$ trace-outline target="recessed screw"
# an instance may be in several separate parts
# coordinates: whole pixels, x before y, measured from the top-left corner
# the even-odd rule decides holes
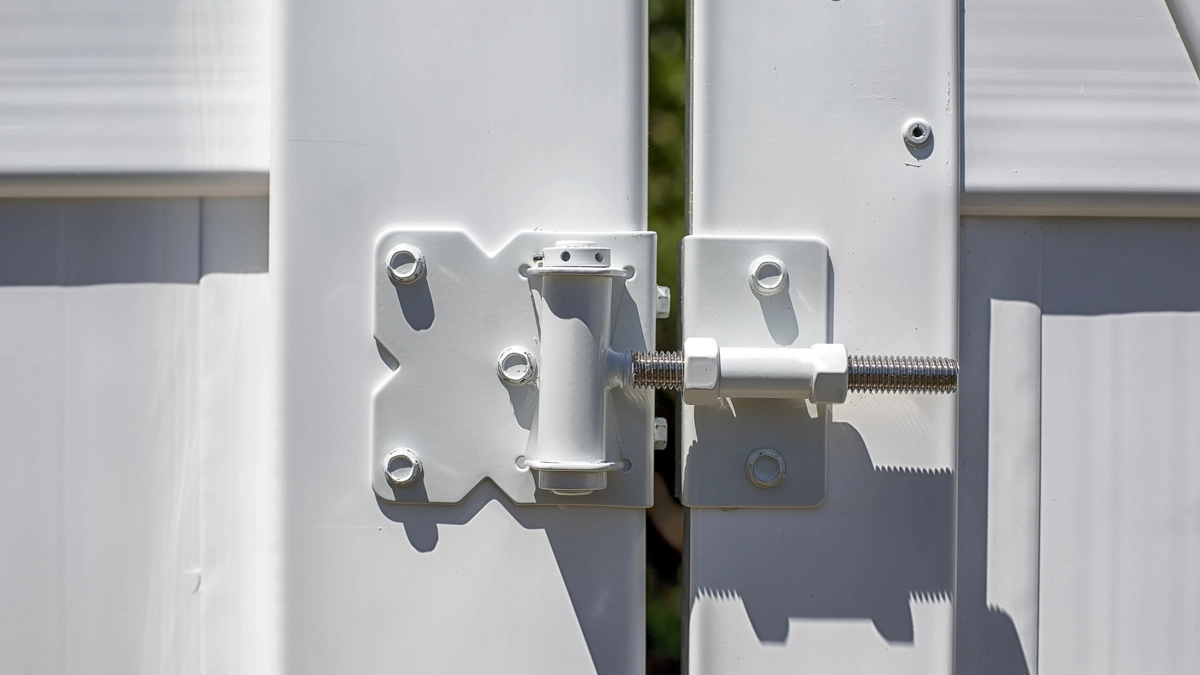
[[[926,120],[919,118],[914,118],[905,122],[902,130],[905,143],[911,147],[918,148],[927,145],[932,138],[932,129],[930,124]]]
[[[426,269],[425,257],[420,249],[415,246],[407,244],[401,244],[391,249],[385,260],[388,275],[393,282],[401,284],[410,284],[419,280],[425,275]]]
[[[521,386],[531,383],[536,378],[536,359],[530,351],[522,347],[508,347],[500,353],[497,362],[497,373],[501,381],[512,386]]]
[[[423,469],[421,461],[417,453],[413,450],[406,448],[396,448],[385,457],[383,468],[387,482],[395,487],[405,487],[413,484],[420,480],[423,474]]]
[[[748,458],[746,465],[746,475],[755,486],[762,488],[770,488],[780,483],[784,478],[786,467],[783,457],[772,449],[765,448],[754,451]]]
[[[770,255],[757,258],[750,265],[748,280],[753,291],[760,296],[771,296],[783,290],[787,284],[787,270],[785,264],[779,259]]]

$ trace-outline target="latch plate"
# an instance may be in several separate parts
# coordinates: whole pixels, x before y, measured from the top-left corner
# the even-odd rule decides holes
[[[611,264],[633,274],[613,282],[613,350],[624,351],[653,349],[656,310],[655,233],[595,233],[521,232],[495,252],[486,252],[462,230],[406,228],[388,231],[377,243],[369,267],[375,278],[375,337],[380,358],[388,366],[373,397],[370,481],[379,499],[394,503],[458,503],[483,480],[491,480],[515,503],[647,507],[652,503],[653,391],[642,389],[610,389],[607,398],[607,458],[625,467],[609,472],[607,488],[585,495],[564,496],[536,488],[535,473],[521,464],[536,443],[537,386],[506,383],[497,375],[497,357],[509,347],[522,347],[539,358],[537,309],[542,277],[522,273],[542,251],[562,240],[587,240],[611,249]],[[387,272],[386,257],[402,243],[421,250],[425,268],[419,280],[398,284]],[[397,448],[409,448],[420,458],[420,479],[401,486],[387,480],[384,464]]]
[[[683,336],[713,338],[723,346],[749,347],[804,347],[830,341],[831,268],[827,246],[818,239],[710,236],[689,236],[683,240],[681,264],[681,299]],[[755,399],[724,399],[717,405],[682,405],[680,437],[682,502],[689,507],[816,507],[826,496],[826,438],[829,415],[828,406],[811,404],[805,400]],[[782,263],[787,272],[784,289],[767,288],[750,273],[765,258]],[[749,466],[776,457],[761,450],[774,451],[783,461],[783,478],[756,478]]]

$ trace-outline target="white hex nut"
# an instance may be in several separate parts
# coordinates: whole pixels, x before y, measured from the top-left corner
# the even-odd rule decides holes
[[[812,395],[810,399],[813,403],[826,404],[840,404],[845,402],[848,392],[848,355],[845,346],[840,344],[815,344],[811,349],[813,364]]]
[[[720,360],[718,343],[712,338],[688,338],[684,344],[683,401],[690,405],[716,405],[719,400]]]
[[[671,292],[669,287],[658,285],[656,291],[656,319],[666,319],[670,317],[671,301]]]
[[[668,441],[668,423],[665,417],[657,417],[654,419],[653,438],[653,446],[655,450],[662,450],[666,448]]]

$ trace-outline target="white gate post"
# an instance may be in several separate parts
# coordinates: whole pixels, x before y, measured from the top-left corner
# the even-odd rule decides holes
[[[692,8],[690,226],[692,235],[813,236],[828,244],[832,269],[831,338],[858,353],[955,355],[957,338],[959,151],[959,4],[953,0],[884,2],[695,0]],[[953,668],[956,410],[954,397],[851,396],[845,405],[834,406],[829,427],[825,502],[809,509],[690,509],[686,535],[687,657],[691,673],[877,672],[948,673]],[[901,132],[911,118],[924,118],[932,129],[932,142],[907,144]],[[681,291],[686,323],[689,290]]]
[[[457,505],[388,505],[376,499],[370,477],[372,395],[394,373],[372,336],[375,242],[391,227],[449,227],[465,229],[485,250],[494,251],[520,230],[619,232],[645,230],[645,6],[640,0],[408,2],[327,1],[286,4],[283,10],[272,180],[271,269],[281,318],[284,505],[284,665],[286,672],[639,672],[644,666],[644,511],[639,508],[515,506],[488,480]],[[470,409],[450,409],[425,423],[452,428],[477,423]],[[465,344],[490,328],[486,315],[460,337]],[[448,307],[433,306],[432,322]]]

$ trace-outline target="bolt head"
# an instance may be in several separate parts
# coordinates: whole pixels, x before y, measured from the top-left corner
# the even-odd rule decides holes
[[[786,467],[783,457],[772,449],[765,448],[753,451],[746,461],[746,475],[754,485],[761,488],[769,488],[779,484],[784,479]]]
[[[409,284],[414,283],[423,278],[426,272],[426,263],[424,255],[418,247],[408,244],[400,244],[390,250],[385,259],[385,263],[389,277],[396,284]]]
[[[655,450],[662,450],[666,448],[668,441],[668,423],[665,417],[657,417],[654,419],[653,438],[653,446]]]
[[[788,276],[785,264],[776,257],[767,255],[757,258],[750,264],[748,279],[750,285],[754,293],[764,297],[777,294],[787,287]]]
[[[671,299],[670,287],[659,285],[656,291],[656,319],[666,319],[670,317]]]
[[[813,368],[812,393],[810,399],[813,403],[824,404],[840,404],[845,402],[849,390],[848,355],[845,346],[840,344],[820,344],[812,346]]]
[[[719,388],[720,370],[719,347],[715,339],[708,338],[688,338],[684,344],[683,400],[690,405],[716,405],[719,400]]]
[[[394,487],[408,487],[421,479],[423,474],[423,466],[417,453],[413,450],[406,448],[396,448],[385,457],[383,468],[387,482]]]
[[[515,346],[507,348],[500,353],[496,366],[497,374],[501,381],[512,386],[521,386],[529,384],[535,380],[537,369],[535,357],[530,351],[522,347]]]
[[[919,118],[914,118],[905,122],[902,130],[904,142],[911,147],[916,148],[922,147],[928,144],[932,139],[933,134],[931,125],[926,120]]]

